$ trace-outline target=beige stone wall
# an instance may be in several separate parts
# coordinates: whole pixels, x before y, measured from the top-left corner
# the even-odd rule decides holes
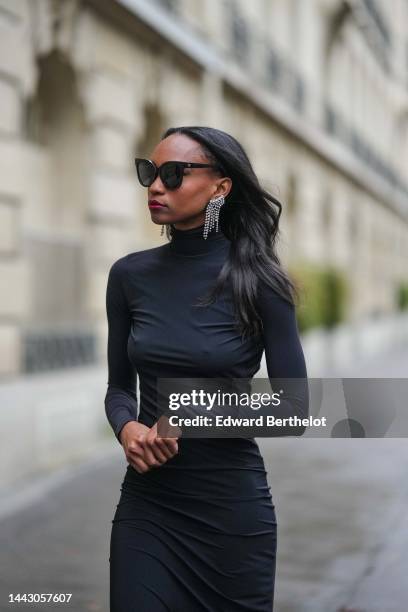
[[[107,271],[114,260],[129,252],[161,244],[160,228],[152,224],[146,206],[146,195],[135,179],[133,159],[136,154],[148,155],[168,125],[207,124],[229,131],[243,143],[262,182],[283,204],[281,254],[285,264],[294,261],[329,261],[347,272],[353,289],[349,320],[359,320],[374,312],[393,312],[395,285],[407,275],[408,197],[390,187],[357,159],[351,150],[324,130],[324,100],[329,101],[387,164],[407,182],[408,152],[408,69],[405,50],[408,36],[400,24],[408,22],[408,8],[404,0],[394,0],[392,9],[382,6],[392,38],[391,71],[384,73],[362,34],[360,17],[350,13],[339,28],[342,2],[333,0],[300,2],[276,0],[235,1],[230,12],[226,3],[213,0],[202,2],[178,0],[178,13],[170,14],[153,1],[144,3],[146,15],[124,10],[119,1],[79,2],[72,0],[0,0],[0,291],[0,375],[9,377],[21,372],[24,331],[40,326],[86,325],[97,334],[99,359],[104,359],[106,344],[105,297]],[[303,111],[296,111],[279,89],[290,86],[288,72],[280,85],[265,85],[265,42],[303,79],[306,97]],[[231,48],[231,13],[241,16],[251,42],[247,67],[237,60]],[[406,213],[396,214],[398,206]]]

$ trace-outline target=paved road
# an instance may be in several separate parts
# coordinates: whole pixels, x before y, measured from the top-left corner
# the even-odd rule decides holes
[[[336,612],[341,609],[362,612],[406,612],[408,597],[408,514],[408,444],[406,438],[390,438],[344,439],[264,439],[260,441],[267,466],[269,480],[275,500],[279,528],[277,576],[277,612]],[[331,377],[394,378],[408,378],[408,348],[357,365],[353,364],[346,370],[331,373]]]
[[[54,484],[44,491],[44,486],[39,483],[43,494],[37,501],[31,501],[28,507],[1,519],[0,525],[0,610],[53,610],[86,611],[109,611],[109,540],[111,521],[119,497],[121,480],[126,467],[122,449],[115,440],[116,445],[102,446],[100,452],[102,458],[74,469],[71,474],[62,476],[59,484]],[[8,593],[73,593],[70,604],[8,604]]]
[[[408,445],[404,439],[314,439],[258,439],[265,460],[278,520],[278,552],[275,612],[337,612],[343,604],[354,604],[366,612],[405,612],[408,598],[407,580],[408,526],[402,523],[408,503]],[[113,438],[111,443],[101,448],[100,457],[57,478],[47,487],[40,483],[32,488],[39,495],[24,506],[0,521],[0,610],[29,610],[109,611],[109,540],[111,524],[126,466],[121,446]],[[8,605],[8,593],[73,593],[70,604]],[[385,363],[402,377],[407,355],[402,352],[377,365],[381,372],[378,376],[387,376]],[[360,363],[361,376],[374,376],[374,364],[367,369]],[[393,570],[393,581],[387,577],[387,563]],[[391,537],[391,529],[398,525],[398,536]]]
[[[407,493],[402,487],[408,468],[408,449],[404,440],[393,439],[377,440],[319,440],[287,439],[259,440],[265,458],[279,525],[276,612],[333,612],[349,600],[380,546],[389,539],[389,527],[405,514],[395,509]],[[21,609],[87,611],[108,611],[109,581],[108,567],[110,527],[126,465],[120,451],[113,444],[102,460],[75,470],[58,485],[54,485],[38,500],[0,522],[0,610]],[[9,592],[69,592],[73,594],[71,603],[64,605],[7,605]]]
[[[262,450],[267,463],[268,477],[275,503],[278,525],[277,612],[336,612],[341,606],[349,601],[380,547],[389,539],[392,529],[401,517],[401,506],[408,503],[407,479],[408,463],[408,446],[404,439],[297,439],[262,440]],[[405,612],[406,607],[401,607],[398,612]]]

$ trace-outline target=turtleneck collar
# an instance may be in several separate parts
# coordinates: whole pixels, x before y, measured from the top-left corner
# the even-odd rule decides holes
[[[218,232],[214,229],[208,233],[207,239],[203,238],[204,223],[198,227],[186,230],[181,230],[171,226],[171,238],[169,246],[172,252],[180,255],[193,256],[204,255],[217,250],[229,243],[229,241],[222,232],[220,228]]]

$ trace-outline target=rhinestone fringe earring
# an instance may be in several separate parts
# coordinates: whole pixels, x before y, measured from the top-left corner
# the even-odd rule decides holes
[[[218,197],[210,200],[207,205],[206,210],[205,223],[204,225],[203,236],[206,241],[209,232],[215,227],[217,233],[219,230],[219,212],[222,205],[223,205],[226,199],[222,195]]]
[[[166,227],[166,236],[169,241],[171,240],[170,225],[171,224],[162,224],[161,232],[161,236],[165,235],[164,234],[164,230]]]

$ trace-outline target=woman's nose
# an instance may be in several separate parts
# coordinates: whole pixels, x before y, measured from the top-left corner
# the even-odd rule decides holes
[[[150,186],[149,189],[152,194],[163,193],[165,192],[165,188],[161,180],[159,175],[158,175]]]

